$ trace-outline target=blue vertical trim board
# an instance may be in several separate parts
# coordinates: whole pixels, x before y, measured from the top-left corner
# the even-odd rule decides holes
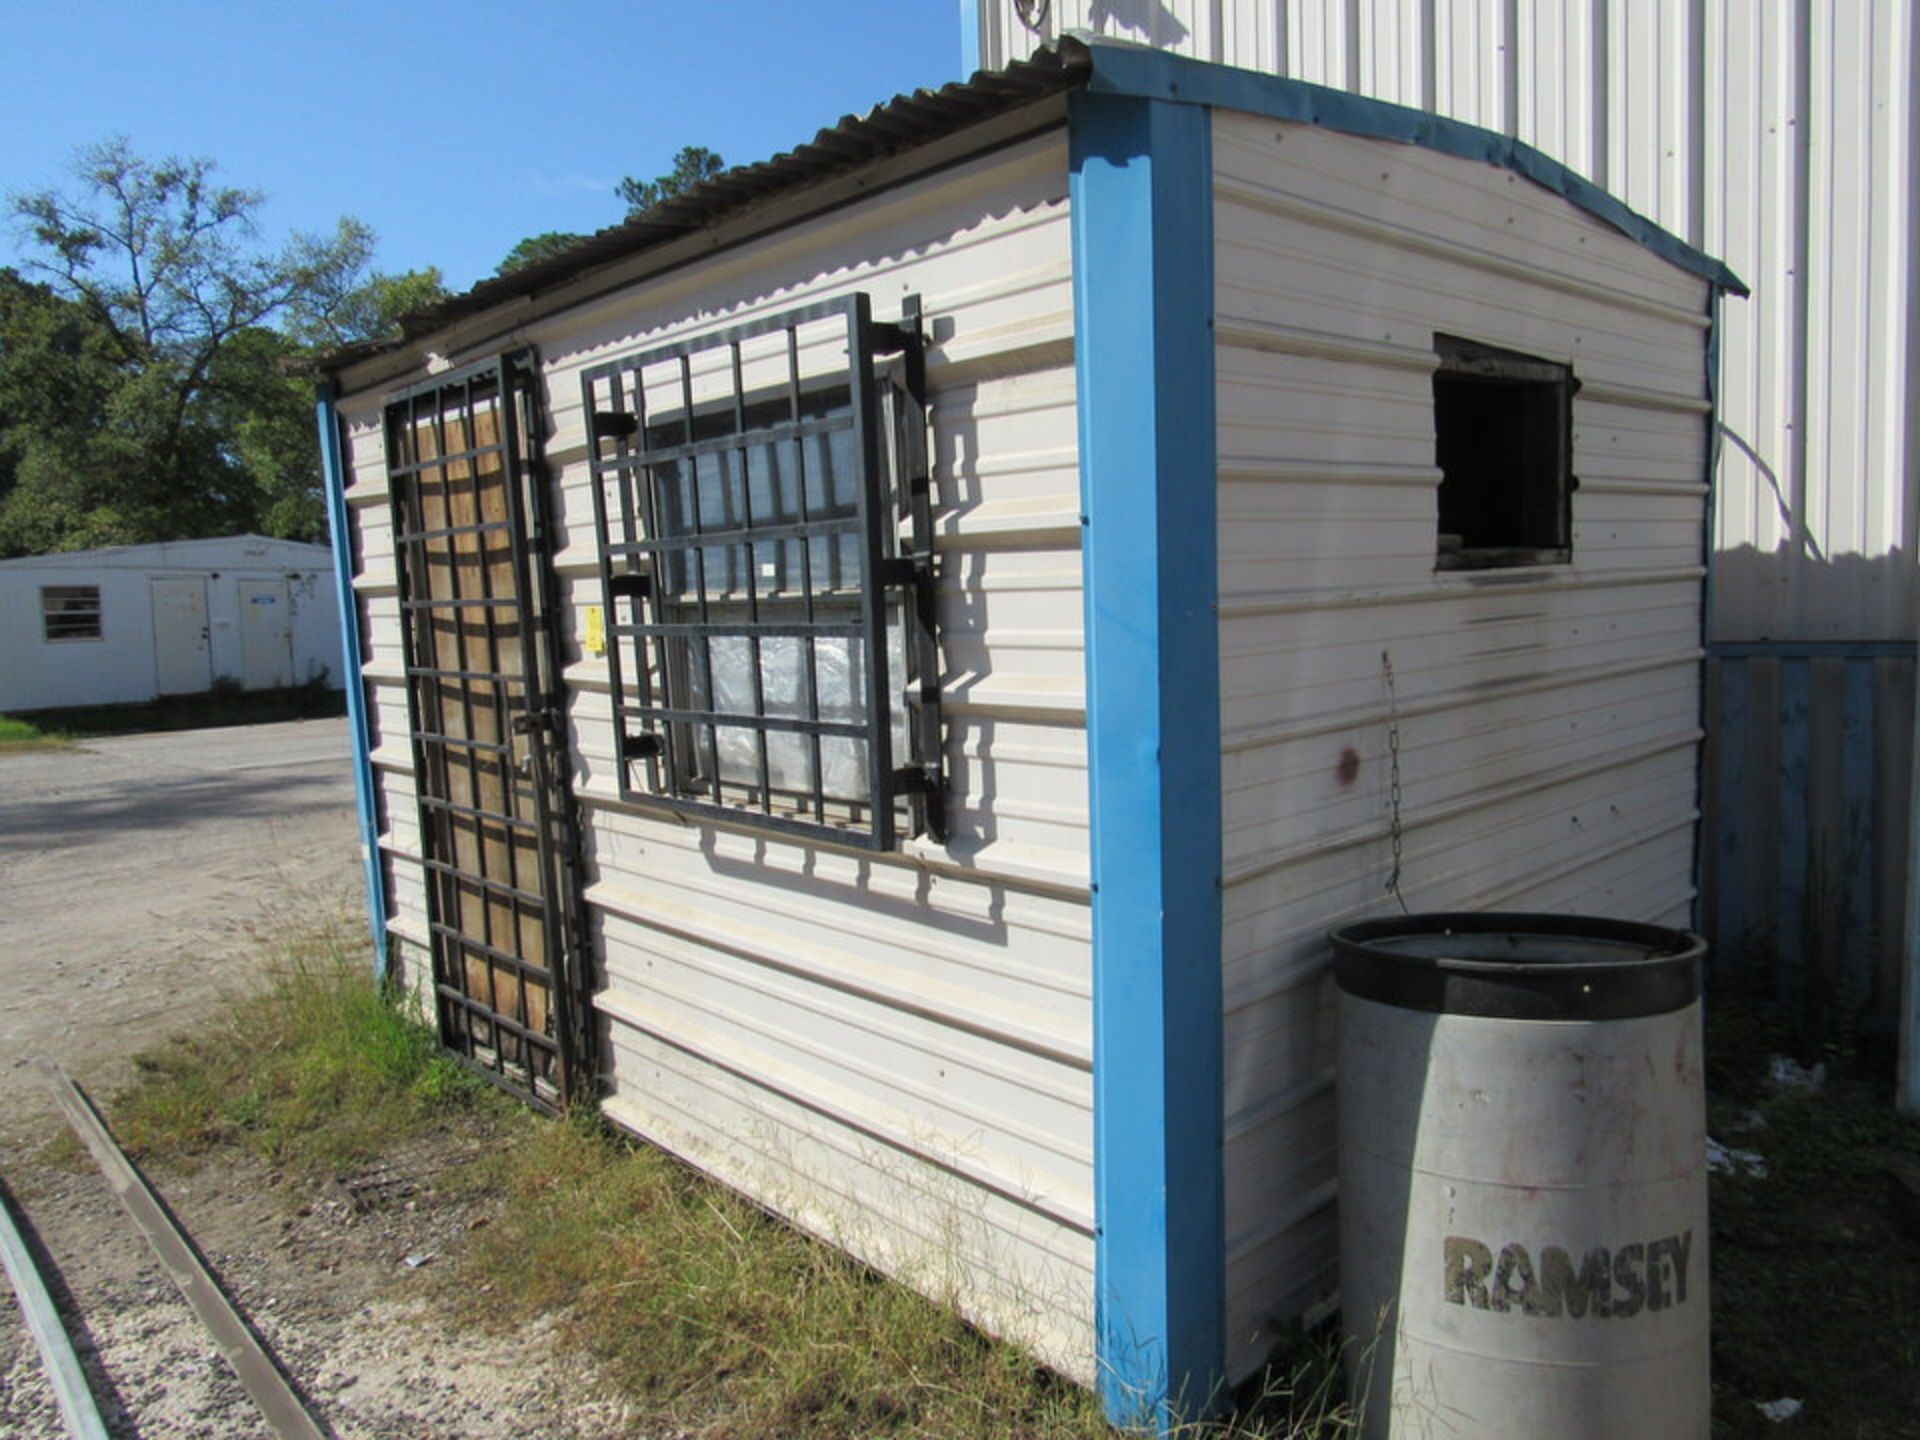
[[[964,82],[981,69],[981,6],[984,0],[959,0],[962,68],[960,77]]]
[[[345,674],[344,678],[368,908],[376,979],[386,979],[388,951],[384,873],[379,851],[378,811],[371,758],[371,740],[360,651],[357,605],[353,589],[352,543],[335,387],[330,381],[319,386],[316,409]]]
[[[1811,659],[1791,657],[1779,660],[1778,699],[1779,906],[1776,945],[1783,964],[1777,981],[1785,988],[1781,1000],[1796,1004],[1804,995],[1806,968],[1803,945],[1808,898],[1809,844],[1809,794],[1811,719]]]
[[[1862,1006],[1871,1002],[1874,948],[1870,941],[1877,904],[1878,867],[1874,851],[1875,786],[1874,782],[1876,663],[1873,659],[1851,658],[1843,660],[1841,736],[1841,854],[1830,858],[1833,882],[1841,886],[1846,910],[1843,947],[1850,983],[1856,987],[1847,1002]]]
[[[1714,919],[1715,956],[1723,972],[1730,973],[1728,962],[1739,954],[1753,925],[1748,896],[1752,859],[1748,851],[1755,833],[1749,817],[1750,691],[1752,662],[1742,657],[1717,660],[1719,712],[1716,739],[1717,753],[1715,810],[1716,832]]]
[[[1096,1315],[1100,1394],[1115,1424],[1161,1431],[1223,1404],[1225,1254],[1222,1158],[1221,807],[1213,304],[1211,112],[1200,106],[1080,93],[1071,105],[1071,177],[1086,643],[1092,870]]]

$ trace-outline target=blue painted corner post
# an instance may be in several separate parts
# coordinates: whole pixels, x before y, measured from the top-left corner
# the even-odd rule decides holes
[[[359,641],[358,609],[353,588],[352,539],[345,490],[345,474],[335,388],[331,382],[324,382],[317,391],[316,412],[337,602],[361,844],[376,979],[385,981],[388,957],[384,872],[379,851],[378,809],[371,758],[371,741]]]
[[[1156,1432],[1218,1409],[1224,1401],[1224,1228],[1222,1164],[1221,813],[1210,112],[1203,106],[1082,91],[1071,100],[1071,181],[1086,638],[1092,863],[1096,1313],[1100,1391],[1111,1421]]]

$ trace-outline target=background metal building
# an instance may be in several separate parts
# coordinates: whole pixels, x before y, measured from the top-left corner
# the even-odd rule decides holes
[[[206,692],[218,682],[255,690],[316,682],[341,689],[345,673],[329,548],[250,534],[23,557],[0,562],[0,711],[15,713],[55,708],[148,702],[158,697]]]
[[[1905,901],[1915,626],[1914,563],[1920,434],[1908,400],[1920,352],[1920,303],[1915,286],[1920,33],[1910,0],[1050,0],[965,0],[964,21],[983,67],[1022,57],[1048,37],[1079,28],[1224,64],[1272,72],[1465,120],[1534,145],[1733,268],[1754,290],[1724,310],[1709,661],[1709,775],[1702,917],[1720,952],[1775,956],[1784,993],[1883,1025],[1899,1005],[1897,956]]]

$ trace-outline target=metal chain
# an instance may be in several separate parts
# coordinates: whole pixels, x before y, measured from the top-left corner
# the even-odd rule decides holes
[[[1384,650],[1381,655],[1388,702],[1388,731],[1391,870],[1383,888],[1392,894],[1404,914],[1409,911],[1400,889],[1402,869],[1403,835],[1401,815],[1402,787],[1400,764],[1401,742],[1394,671],[1389,652]]]

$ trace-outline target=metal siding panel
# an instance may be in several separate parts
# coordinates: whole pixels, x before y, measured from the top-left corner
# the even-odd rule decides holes
[[[1863,1009],[1875,999],[1873,982],[1876,958],[1871,939],[1876,910],[1876,876],[1872,860],[1873,827],[1874,703],[1876,660],[1850,659],[1843,661],[1840,722],[1841,760],[1839,783],[1838,883],[1842,888],[1845,929],[1835,940],[1843,949],[1852,999]]]
[[[1777,872],[1774,881],[1779,900],[1776,944],[1780,960],[1778,976],[1784,988],[1782,999],[1798,998],[1805,978],[1802,944],[1806,931],[1809,866],[1812,854],[1809,821],[1811,726],[1810,718],[1811,688],[1810,661],[1790,656],[1779,662],[1778,736],[1779,752],[1774,785],[1781,813],[1777,837]]]
[[[692,825],[617,799],[605,661],[572,645],[564,679],[594,923],[602,944],[610,1115],[912,1283],[954,1295],[969,1315],[1085,1382],[1093,1380],[1089,923],[1078,475],[1065,136],[1058,132],[944,171],[529,326],[549,396],[562,627],[580,637],[585,606],[600,604],[579,373],[602,358],[862,288],[885,320],[907,293],[923,297],[928,331],[937,535],[956,830],[951,846],[909,841],[897,855],[854,855],[725,828]],[[377,428],[362,427],[349,494],[366,522],[379,717],[404,734],[390,556]],[[414,930],[423,909],[403,754],[385,764],[397,929]]]
[[[1419,0],[1396,12],[1395,0],[1302,0],[1282,6],[1283,56],[1244,48],[1273,8],[1269,0],[1228,1],[1226,62],[1428,106],[1455,117],[1517,134],[1729,264],[1755,291],[1723,309],[1711,631],[1716,641],[1913,639],[1916,632],[1915,554],[1920,554],[1920,408],[1909,401],[1920,366],[1920,289],[1914,282],[1920,220],[1920,28],[1911,0],[1779,0]],[[1878,921],[1848,939],[1862,953],[1891,945],[1907,884],[1905,827],[1890,827],[1878,806],[1871,865],[1882,874]],[[1732,885],[1721,945],[1743,933],[1768,944],[1779,932],[1777,879],[1714,860],[1715,885]],[[1905,682],[1876,688],[1876,706],[1899,705],[1876,726],[1876,792],[1906,809],[1913,713]],[[1751,678],[1763,722],[1727,739],[1727,757],[1776,746],[1771,668]],[[1771,788],[1747,807],[1747,860],[1779,843]],[[1296,324],[1326,325],[1338,308],[1306,287],[1272,297]],[[1422,90],[1404,94],[1410,53],[1418,51]],[[1817,728],[1808,741],[1822,755],[1844,738]],[[1873,1012],[1884,1019],[1893,1002],[1882,994]],[[1512,113],[1500,110],[1502,87],[1511,88]]]
[[[1511,197],[1503,172],[1368,141],[1217,113],[1221,653],[1225,884],[1222,949],[1227,1063],[1230,1374],[1245,1375],[1275,1324],[1317,1298],[1331,1276],[1326,926],[1381,910],[1388,857],[1387,729],[1399,727],[1406,903],[1419,910],[1522,904],[1660,918],[1689,904],[1698,750],[1706,289],[1550,196]],[[1436,572],[1430,336],[1441,329],[1570,360],[1587,387],[1574,404],[1576,491],[1574,561],[1527,579]],[[1589,283],[1660,298],[1631,317],[1577,290]],[[1383,195],[1393,228],[1356,233],[1353,216]],[[1382,680],[1382,649],[1394,657],[1395,698]],[[1284,219],[1258,198],[1285,195]]]
[[[1359,0],[1223,0],[1221,60],[1420,106],[1524,138],[1728,263],[1755,287],[1751,300],[1727,306],[1723,347],[1721,499],[1717,508],[1715,638],[1914,638],[1914,559],[1920,526],[1920,409],[1908,404],[1920,338],[1915,293],[1917,32],[1910,0],[1780,0]],[[1077,23],[1152,44],[1151,26],[1123,24],[1110,7],[1067,4]],[[983,0],[985,11],[1011,13],[1011,0]],[[1430,68],[1434,79],[1410,91],[1412,72]]]
[[[649,1031],[623,1024],[611,1033],[613,1088],[603,1105],[608,1117],[679,1155],[876,1267],[960,1307],[1084,1384],[1093,1379],[1087,1346],[1059,1321],[1063,1308],[1078,1308],[1092,1292],[1091,1238],[860,1134],[754,1078]],[[848,1216],[886,1215],[888,1223],[848,1225]]]

